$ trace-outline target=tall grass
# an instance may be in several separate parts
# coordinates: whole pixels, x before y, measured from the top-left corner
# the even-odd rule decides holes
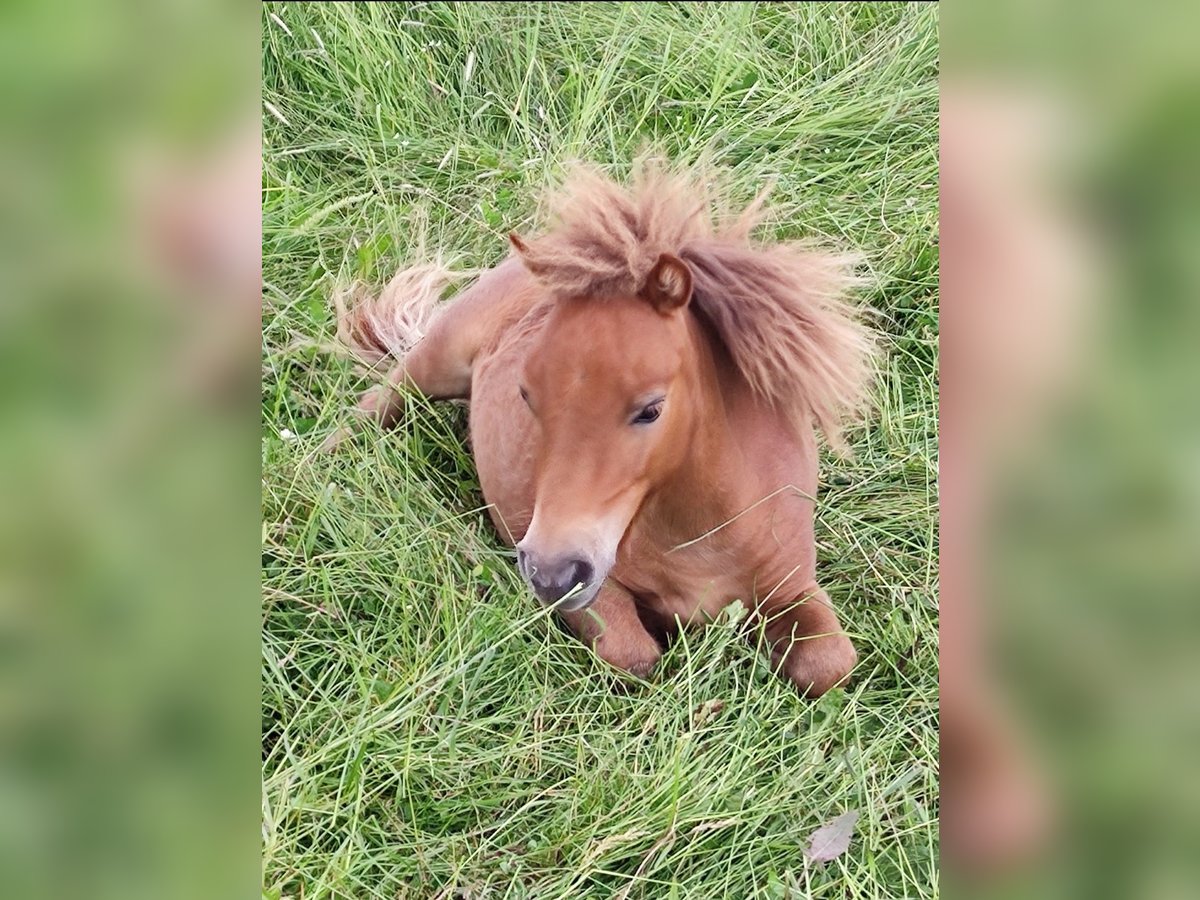
[[[937,623],[936,562],[937,8],[918,4],[394,4],[267,4],[263,11],[263,880],[267,897],[928,897],[937,895]],[[875,308],[886,351],[870,424],[853,436],[853,460],[824,459],[817,523],[821,578],[862,653],[854,684],[813,703],[800,700],[726,621],[677,641],[648,682],[622,682],[531,601],[505,551],[487,525],[458,407],[412,400],[399,430],[362,438],[329,457],[315,452],[362,384],[332,347],[331,288],[357,278],[380,283],[402,264],[440,254],[468,266],[491,266],[506,253],[505,233],[532,225],[537,193],[568,157],[588,158],[622,171],[646,142],[686,160],[706,153],[748,197],[770,176],[777,180],[768,234],[817,237],[866,251],[872,285],[863,299]],[[814,828],[849,808],[862,812],[849,852],[828,864],[807,862],[802,850]]]

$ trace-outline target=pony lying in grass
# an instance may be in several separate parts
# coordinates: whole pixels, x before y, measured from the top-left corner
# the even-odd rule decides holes
[[[748,238],[763,196],[736,217],[717,217],[699,174],[639,164],[627,190],[590,168],[577,171],[551,200],[553,228],[537,238],[510,237],[515,253],[446,305],[437,305],[446,272],[430,265],[401,271],[380,297],[339,304],[341,338],[370,364],[396,357],[386,385],[364,396],[359,408],[388,427],[403,407],[396,388],[412,388],[434,399],[470,398],[470,437],[483,493],[500,536],[517,549],[518,568],[541,603],[554,605],[575,633],[610,665],[644,676],[661,657],[663,641],[682,624],[701,624],[737,600],[764,626],[773,664],[803,693],[815,697],[845,680],[857,657],[825,592],[816,584],[813,521],[817,476],[816,425],[837,447],[843,418],[864,400],[873,340],[842,297],[852,282],[852,259],[789,243],[756,246]]]

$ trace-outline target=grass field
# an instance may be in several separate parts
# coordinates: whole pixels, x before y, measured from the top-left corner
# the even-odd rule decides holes
[[[263,11],[263,797],[264,897],[502,898],[937,897],[937,166],[937,7],[918,4],[396,4],[267,4]],[[331,289],[357,278],[379,285],[401,265],[440,253],[466,267],[491,266],[506,254],[505,233],[534,226],[536,194],[566,158],[584,157],[622,171],[646,141],[686,160],[706,151],[748,198],[771,175],[778,179],[766,234],[817,237],[866,252],[870,282],[862,300],[874,307],[886,350],[869,424],[851,435],[854,459],[824,459],[817,519],[819,574],[861,652],[851,687],[806,703],[724,621],[677,642],[647,683],[621,683],[534,603],[488,524],[464,438],[464,410],[414,399],[398,431],[370,434],[325,457],[315,451],[365,383],[332,349]],[[850,850],[828,864],[807,861],[803,851],[814,829],[848,809],[861,812]]]

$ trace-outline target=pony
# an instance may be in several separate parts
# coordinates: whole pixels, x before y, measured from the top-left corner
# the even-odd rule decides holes
[[[860,411],[868,393],[875,337],[846,296],[855,283],[856,256],[822,250],[803,242],[756,243],[749,237],[762,212],[766,190],[740,212],[715,199],[705,172],[642,159],[624,186],[595,167],[577,166],[548,198],[549,228],[532,238],[510,234],[511,254],[447,303],[439,303],[449,272],[433,264],[404,269],[377,298],[355,290],[336,297],[340,338],[368,365],[394,361],[385,383],[362,395],[359,414],[389,428],[401,414],[405,389],[439,400],[467,400],[471,448],[489,514],[502,540],[515,548],[519,571],[538,600],[555,608],[573,632],[607,664],[644,678],[661,658],[666,641],[682,627],[703,625],[738,601],[762,627],[773,668],[811,698],[845,682],[857,656],[825,591],[815,582],[814,505],[818,479],[817,428],[838,449],[846,420]]]

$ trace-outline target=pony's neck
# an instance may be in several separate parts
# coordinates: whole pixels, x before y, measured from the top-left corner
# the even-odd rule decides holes
[[[697,389],[693,406],[694,425],[688,453],[683,462],[649,497],[641,512],[660,539],[675,543],[690,541],[727,521],[745,508],[744,469],[741,450],[731,422],[730,391],[735,387],[736,375],[726,353],[706,322],[693,314],[689,319],[692,354],[687,364],[691,369],[691,378]]]

